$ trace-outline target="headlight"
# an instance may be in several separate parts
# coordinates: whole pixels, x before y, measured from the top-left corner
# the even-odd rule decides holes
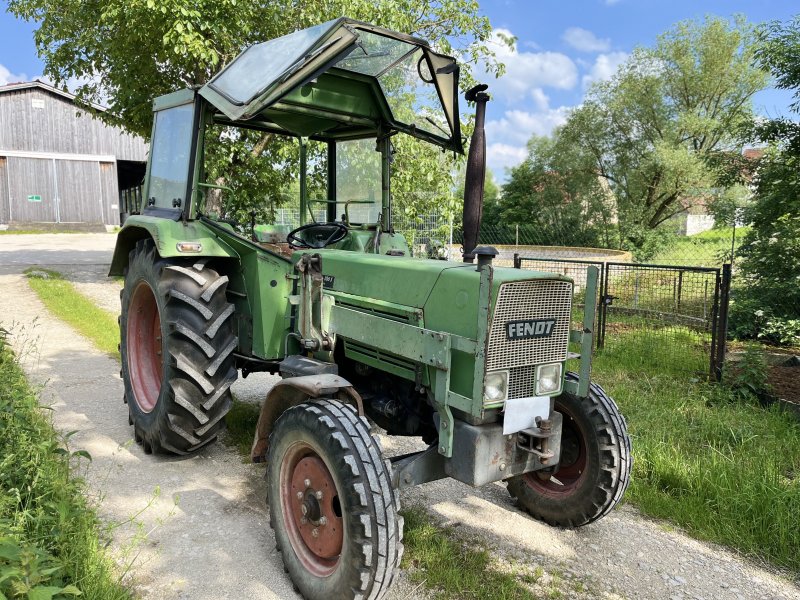
[[[484,387],[484,403],[490,403],[501,402],[505,400],[507,395],[508,371],[488,372],[485,378]]]
[[[542,365],[538,366],[536,370],[536,396],[543,396],[552,395],[560,389],[561,381],[562,365],[559,363]]]

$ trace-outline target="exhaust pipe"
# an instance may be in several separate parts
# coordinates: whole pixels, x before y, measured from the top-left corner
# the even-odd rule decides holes
[[[472,263],[475,255],[474,251],[478,240],[482,214],[486,164],[486,153],[485,132],[484,128],[486,103],[490,98],[486,92],[488,85],[480,84],[466,92],[465,97],[467,101],[476,103],[475,123],[469,150],[465,177],[463,219],[463,262]]]

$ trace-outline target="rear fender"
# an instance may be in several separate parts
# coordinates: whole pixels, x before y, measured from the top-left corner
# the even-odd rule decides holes
[[[128,262],[130,252],[135,246],[138,240],[150,238],[154,241],[158,253],[162,258],[175,257],[213,257],[238,259],[240,255],[200,221],[178,222],[162,218],[136,215],[128,218],[118,235],[109,275],[123,275]],[[184,241],[201,243],[201,251],[191,253],[178,251],[177,243]]]
[[[343,403],[353,405],[361,416],[364,416],[363,403],[361,397],[348,381],[336,375],[326,374],[286,378],[280,381],[269,391],[261,408],[251,453],[252,462],[264,462],[269,442],[269,437],[278,418],[285,410],[311,399],[323,397],[333,397]]]

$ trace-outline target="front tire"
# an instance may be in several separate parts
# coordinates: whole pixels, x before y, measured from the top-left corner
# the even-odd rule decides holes
[[[556,468],[528,473],[507,480],[509,493],[516,499],[519,506],[535,518],[554,526],[577,527],[588,524],[607,514],[621,499],[628,485],[632,463],[630,442],[625,421],[613,399],[609,397],[599,385],[591,384],[588,396],[584,399],[565,392],[555,400],[555,410],[563,414],[563,424],[560,461]],[[567,380],[578,381],[575,373],[566,373]]]
[[[165,452],[183,455],[198,449],[216,438],[232,403],[230,387],[237,377],[233,354],[238,342],[233,329],[233,305],[227,302],[225,293],[228,278],[205,266],[204,260],[163,259],[159,256],[151,239],[139,241],[131,254],[121,295],[120,350],[126,402],[129,408],[129,420],[134,427],[135,438],[147,452]]]
[[[270,524],[275,533],[277,549],[281,552],[285,567],[298,591],[308,600],[349,600],[353,598],[378,599],[386,595],[402,557],[402,517],[398,516],[398,499],[392,486],[388,462],[382,458],[377,440],[371,436],[366,419],[358,415],[353,407],[332,400],[315,400],[290,408],[279,417],[270,436],[267,477]]]

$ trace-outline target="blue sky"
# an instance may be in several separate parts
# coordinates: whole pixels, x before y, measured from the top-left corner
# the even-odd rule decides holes
[[[594,80],[607,78],[636,46],[653,44],[657,36],[678,21],[710,14],[728,17],[737,13],[745,15],[750,21],[787,20],[800,12],[800,5],[790,0],[480,0],[481,9],[490,19],[494,28],[516,36],[518,40],[516,52],[503,51],[502,59],[507,65],[507,74],[503,79],[487,81],[494,96],[487,108],[487,139],[489,164],[498,179],[503,180],[506,169],[524,159],[526,140],[533,134],[545,135],[564,120],[570,108],[581,102],[588,84]],[[36,54],[33,38],[34,26],[0,12],[0,84],[31,79],[42,74],[42,65]],[[754,108],[758,113],[770,116],[786,114],[791,94],[777,90],[767,90],[754,97]]]

